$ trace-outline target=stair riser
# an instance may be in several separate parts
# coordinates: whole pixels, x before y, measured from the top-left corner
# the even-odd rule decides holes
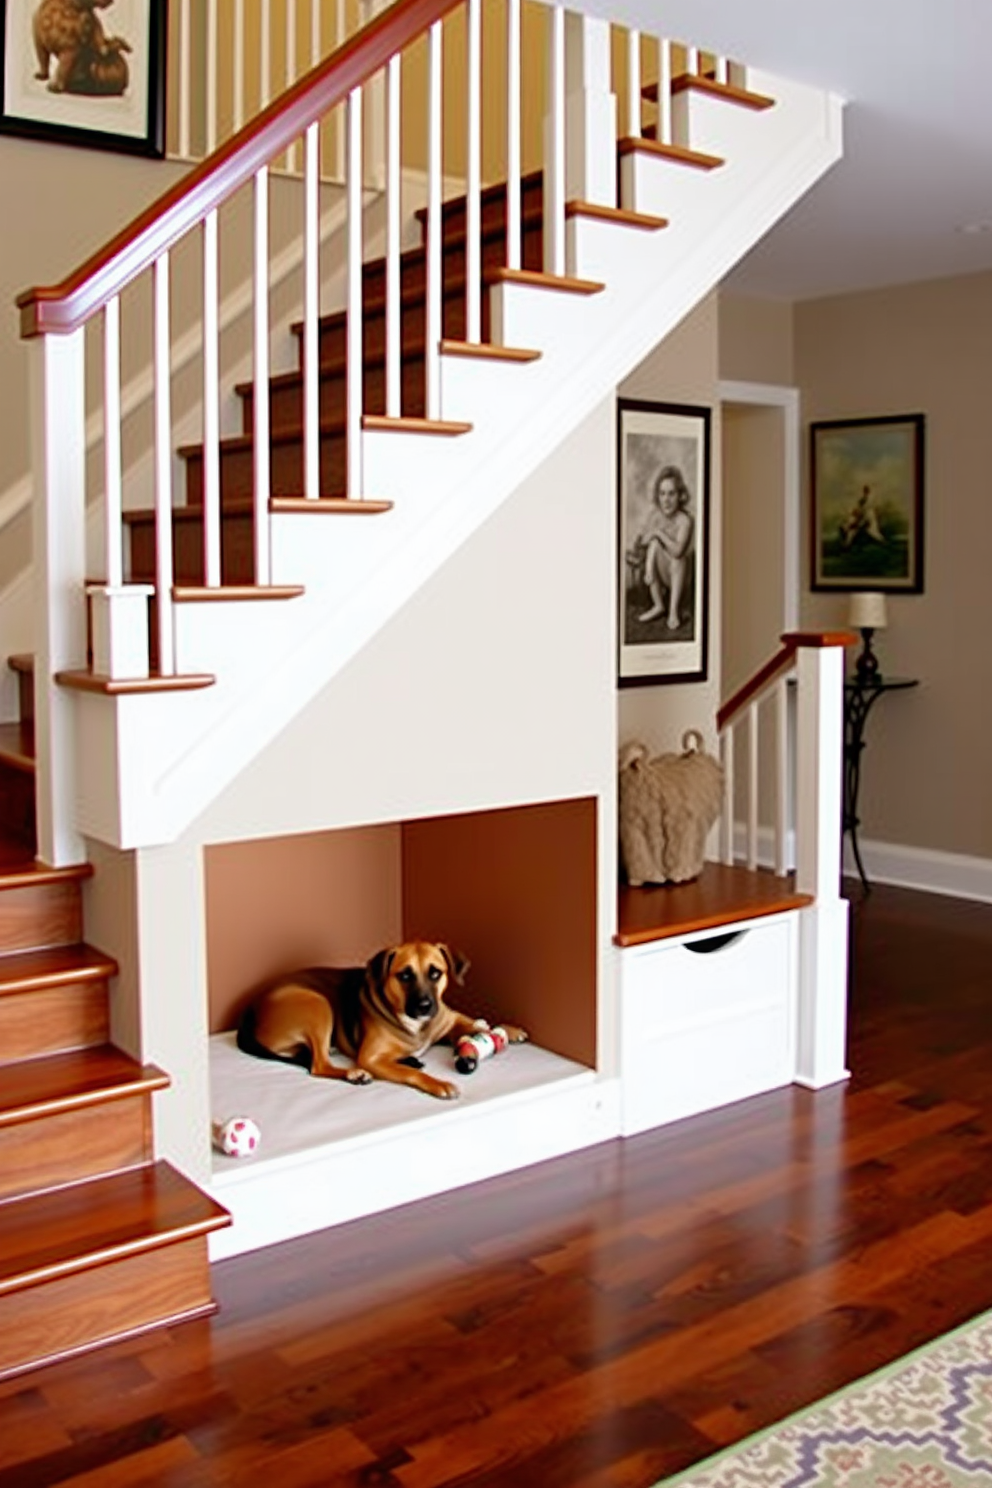
[[[303,420],[303,398],[301,384],[290,386],[277,385],[272,391],[270,399],[270,426],[275,433],[302,428]],[[401,404],[404,417],[421,417],[424,413],[424,364],[422,357],[417,360],[404,359],[401,382]],[[343,372],[323,374],[320,380],[320,420],[330,420],[344,417],[346,409],[346,378]],[[383,415],[386,410],[386,380],[384,366],[366,368],[364,380],[364,412]],[[250,392],[243,394],[243,432],[252,434],[254,413],[254,394]]]
[[[0,947],[4,953],[77,943],[82,939],[82,922],[81,901],[78,884],[73,882],[28,885],[4,889],[0,894]]]
[[[274,445],[271,456],[271,495],[292,497],[304,495],[302,441]],[[221,474],[222,500],[250,500],[254,492],[253,453],[251,449],[225,451],[221,452]],[[327,496],[344,494],[346,480],[346,440],[343,432],[323,435],[320,440],[320,493]],[[198,453],[187,457],[187,500],[189,505],[202,505],[202,458]]]
[[[150,1161],[153,1154],[150,1094],[143,1093],[0,1127],[0,1199],[32,1193]]]
[[[109,1040],[109,1024],[106,983],[100,981],[88,981],[13,993],[0,998],[0,1067],[23,1060],[86,1047],[100,1046]]]
[[[227,514],[221,523],[221,578],[225,585],[254,584],[254,530],[251,516]],[[204,581],[203,524],[199,516],[175,522],[173,550],[174,582],[179,585],[201,585]],[[154,520],[131,524],[131,576],[134,581],[151,582],[155,571],[155,535]]]
[[[0,1379],[163,1325],[213,1313],[217,1309],[211,1298],[206,1240],[198,1236],[0,1297]]]
[[[22,844],[33,852],[36,846],[35,780],[33,775],[0,762],[0,837]]]
[[[446,223],[441,273],[447,282],[461,286],[460,292],[464,293],[466,252],[463,212],[461,222]],[[501,221],[494,227],[484,228],[480,240],[480,257],[483,270],[505,266],[507,261],[506,224]],[[521,247],[525,267],[540,269],[543,261],[543,225],[540,217],[531,215],[523,224]],[[423,296],[426,279],[426,270],[423,252],[402,256],[400,278],[401,294]],[[386,261],[381,259],[366,265],[363,275],[363,301],[369,308],[381,304],[385,293],[386,275]]]

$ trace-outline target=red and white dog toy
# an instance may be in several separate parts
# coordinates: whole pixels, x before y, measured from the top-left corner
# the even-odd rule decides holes
[[[464,1074],[472,1073],[476,1069],[479,1062],[505,1050],[509,1040],[505,1029],[498,1026],[492,1028],[480,1025],[474,1033],[460,1037],[455,1044],[455,1065],[458,1072]]]

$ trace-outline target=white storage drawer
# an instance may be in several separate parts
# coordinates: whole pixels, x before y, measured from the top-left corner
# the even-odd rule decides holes
[[[627,1134],[710,1109],[790,1082],[794,1071],[794,1004],[797,970],[797,916],[790,914],[752,923],[737,934],[713,931],[634,948],[621,952],[621,1072],[623,1092],[623,1130]]]

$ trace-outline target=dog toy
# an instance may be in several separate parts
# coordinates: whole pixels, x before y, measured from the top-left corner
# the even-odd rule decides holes
[[[222,1122],[215,1122],[212,1129],[214,1143],[218,1149],[226,1155],[234,1157],[246,1157],[252,1155],[259,1147],[261,1136],[259,1127],[252,1119],[245,1117],[234,1117]]]
[[[464,1074],[473,1073],[479,1062],[505,1050],[508,1044],[508,1035],[503,1027],[479,1028],[474,1034],[460,1036],[455,1046],[455,1064],[458,1072]]]

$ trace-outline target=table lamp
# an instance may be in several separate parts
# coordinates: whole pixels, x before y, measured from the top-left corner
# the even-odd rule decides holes
[[[849,611],[849,624],[861,632],[863,643],[862,649],[855,662],[855,671],[858,682],[862,685],[871,685],[880,681],[878,660],[872,648],[872,638],[875,630],[885,628],[887,624],[886,601],[884,593],[875,592],[856,592],[851,595]]]

